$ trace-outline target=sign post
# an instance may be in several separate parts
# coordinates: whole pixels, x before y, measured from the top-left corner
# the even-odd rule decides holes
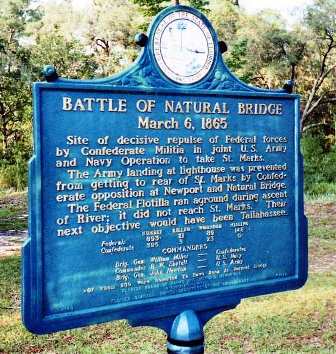
[[[165,9],[154,20],[147,35],[137,35],[137,42],[144,47],[140,58],[128,71],[110,78],[90,81],[66,80],[58,77],[55,68],[47,67],[45,71],[47,82],[34,84],[34,132],[35,152],[30,164],[30,237],[23,249],[23,322],[30,331],[41,334],[125,318],[133,325],[147,325],[159,327],[168,333],[168,352],[202,353],[204,349],[203,325],[219,312],[235,308],[243,298],[299,288],[305,283],[307,276],[307,226],[303,205],[303,172],[299,141],[299,97],[285,90],[271,91],[251,87],[238,80],[228,69],[222,59],[222,48],[208,19],[193,8],[177,5]]]

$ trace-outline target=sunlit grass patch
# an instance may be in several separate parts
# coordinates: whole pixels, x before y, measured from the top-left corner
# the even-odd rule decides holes
[[[335,202],[336,200],[336,183],[332,183],[323,182],[319,183],[315,183],[310,189],[308,194],[307,192],[305,196],[306,201],[311,202]]]
[[[336,273],[329,272],[311,275],[306,286],[300,290],[244,300],[235,310],[220,314],[210,321],[206,328],[206,354],[225,353],[268,353],[272,352],[283,353],[331,353],[336,352],[335,338],[336,328]],[[107,324],[93,326],[83,329],[72,330],[45,336],[36,336],[26,331],[21,323],[18,305],[19,291],[19,257],[10,257],[0,260],[0,281],[1,301],[2,307],[0,317],[0,352],[9,353],[87,353],[158,354],[165,353],[166,337],[164,333],[157,329],[147,327],[131,328],[126,321],[118,321]]]
[[[0,260],[0,315],[5,311],[10,311],[17,310],[19,305],[19,299],[20,277],[20,257],[7,257]]]
[[[312,237],[314,237],[324,239],[332,239],[336,240],[336,229],[333,227],[328,228],[328,223],[327,225],[316,227],[310,227],[309,231],[309,235]]]
[[[218,344],[223,352],[244,353],[248,352],[267,353],[274,352],[289,353],[314,352],[323,348],[330,351],[336,350],[334,335],[336,331],[335,315],[336,309],[336,274],[313,276],[306,286],[300,290],[281,294],[262,297],[243,301],[236,309],[227,313],[223,313],[211,321],[207,327],[207,336],[209,353],[214,353]]]

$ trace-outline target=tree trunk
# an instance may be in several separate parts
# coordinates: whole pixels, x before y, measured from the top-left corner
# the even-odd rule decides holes
[[[6,156],[9,144],[9,136],[7,128],[7,125],[5,121],[4,120],[2,124],[2,128],[1,131],[3,140],[2,143],[3,155]],[[3,119],[5,119],[4,117]]]

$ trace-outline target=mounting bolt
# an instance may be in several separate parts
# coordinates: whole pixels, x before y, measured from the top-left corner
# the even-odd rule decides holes
[[[135,39],[135,43],[141,47],[145,47],[148,41],[148,38],[146,34],[142,33],[138,33],[137,35],[136,33]]]
[[[55,67],[51,65],[48,65],[44,67],[42,73],[47,82],[52,82],[57,80],[58,78],[59,77]]]
[[[223,41],[219,41],[218,43],[220,52],[223,54],[223,53],[227,52],[228,48],[227,44]]]

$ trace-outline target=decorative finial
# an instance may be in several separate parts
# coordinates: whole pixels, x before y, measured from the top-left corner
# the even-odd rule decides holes
[[[226,52],[227,52],[228,48],[227,44],[223,41],[219,41],[219,49],[222,54]]]
[[[180,1],[178,0],[173,0],[173,4],[175,2],[176,7],[178,5],[180,5]]]
[[[55,67],[51,65],[46,65],[43,69],[42,73],[47,82],[51,82],[56,81],[58,78],[59,77],[57,71]]]
[[[288,81],[284,84],[283,89],[284,89],[286,93],[292,94],[294,90],[295,83],[294,80],[290,80]]]
[[[136,33],[135,40],[136,44],[140,46],[141,47],[145,47],[148,41],[148,38],[146,34],[142,33],[138,33],[137,35]]]

